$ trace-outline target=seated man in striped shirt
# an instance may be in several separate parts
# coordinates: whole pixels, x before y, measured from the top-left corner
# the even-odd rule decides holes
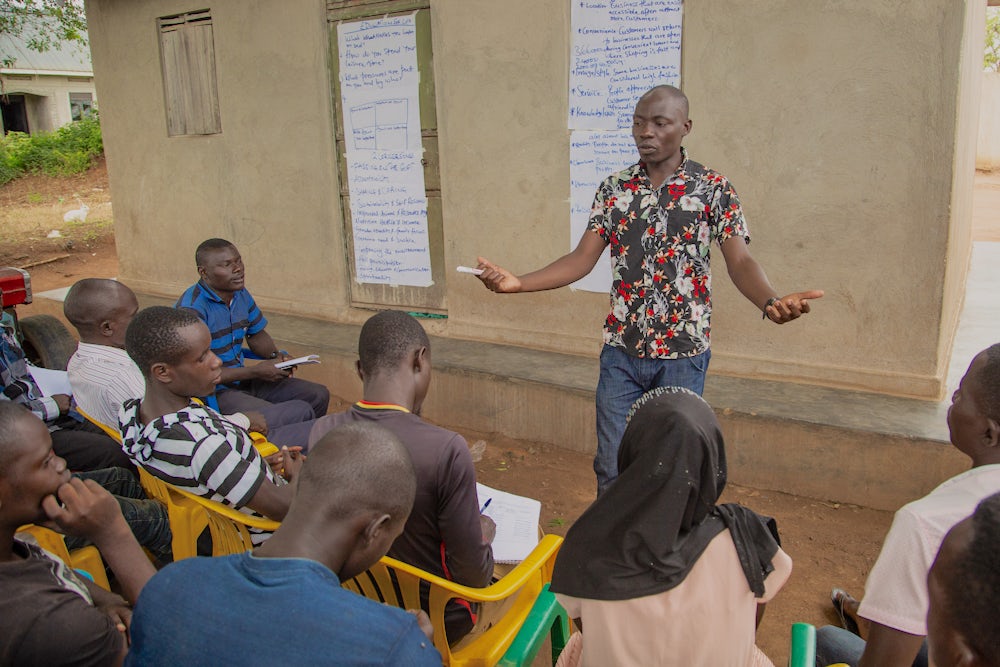
[[[329,390],[323,385],[292,377],[293,368],[277,369],[274,364],[290,358],[285,352],[279,350],[266,329],[267,321],[246,289],[244,267],[240,253],[232,243],[224,239],[212,238],[198,245],[195,256],[200,280],[184,292],[174,306],[195,312],[207,325],[211,333],[212,350],[222,361],[222,370],[216,391],[219,407],[222,413],[260,411],[272,427],[312,420],[326,414],[330,397]],[[264,361],[252,365],[245,365],[242,349],[244,338],[251,351]]]
[[[195,401],[191,397],[209,394],[219,379],[221,362],[211,349],[211,338],[207,327],[195,314],[183,309],[155,306],[139,311],[128,326],[125,339],[126,349],[146,379],[145,398],[126,401],[120,414],[119,423],[123,448],[136,463],[158,478],[196,494],[234,507],[249,514],[255,513],[279,521],[285,517],[293,494],[291,482],[301,465],[302,457],[285,447],[268,462],[258,454],[247,431],[227,420],[214,410]],[[275,474],[272,469],[283,469],[284,478]],[[265,539],[255,536],[255,544]]]

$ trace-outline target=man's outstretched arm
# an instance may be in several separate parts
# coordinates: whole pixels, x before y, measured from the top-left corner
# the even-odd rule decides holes
[[[483,274],[478,277],[490,290],[499,293],[533,292],[559,288],[570,284],[586,276],[595,266],[606,245],[605,241],[596,233],[588,228],[574,250],[541,269],[519,276],[493,264],[483,257],[478,258],[478,268],[483,269]]]
[[[748,249],[744,237],[734,236],[722,243],[722,251],[731,280],[744,296],[774,322],[780,324],[793,320],[810,311],[809,300],[820,298],[825,294],[821,289],[791,293],[779,298],[776,291],[770,283],[761,265],[753,258]],[[768,304],[773,297],[773,302]]]

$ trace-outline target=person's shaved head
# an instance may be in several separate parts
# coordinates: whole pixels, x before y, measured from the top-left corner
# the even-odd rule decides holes
[[[430,344],[426,333],[421,324],[412,316],[402,311],[387,310],[370,317],[363,326],[359,339],[359,359],[361,371],[369,378],[383,372],[394,372],[409,353],[421,347],[429,348]]]
[[[131,316],[137,308],[136,296],[131,289],[121,283],[110,279],[87,278],[79,281],[72,286],[66,296],[63,308],[64,314],[82,336],[90,336],[98,334],[103,323],[116,318],[125,313]]]
[[[340,426],[330,431],[310,449],[308,458],[297,479],[297,490],[289,512],[289,516],[296,512],[319,512],[331,519],[345,519],[357,513],[372,512],[389,515],[393,521],[405,521],[411,511],[415,496],[416,482],[414,468],[407,450],[389,430],[375,424],[360,423]]]
[[[214,251],[232,248],[236,248],[234,244],[226,239],[216,238],[211,238],[204,241],[197,247],[195,252],[196,266],[201,267],[205,266],[209,255]]]
[[[16,453],[16,446],[22,437],[18,426],[19,420],[32,418],[32,413],[21,404],[5,401],[0,401],[0,478],[6,477],[12,455]]]
[[[689,102],[687,97],[679,88],[669,85],[659,85],[652,88],[646,92],[639,98],[638,102],[654,97],[663,97],[676,100],[681,106],[685,117],[689,116]]]
[[[139,312],[132,320],[127,329],[125,340],[125,349],[145,377],[149,377],[153,364],[161,362],[172,365],[177,364],[189,349],[189,345],[180,334],[180,329],[201,323],[199,316],[190,310],[173,308],[164,306],[151,306]]]

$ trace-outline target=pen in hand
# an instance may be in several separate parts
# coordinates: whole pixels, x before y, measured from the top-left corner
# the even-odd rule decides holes
[[[480,514],[483,514],[485,511],[489,506],[492,501],[492,498],[488,498],[483,505],[480,510]]]

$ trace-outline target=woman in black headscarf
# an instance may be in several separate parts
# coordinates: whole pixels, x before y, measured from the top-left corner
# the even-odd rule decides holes
[[[771,663],[755,647],[755,632],[759,609],[780,589],[791,570],[791,560],[779,547],[773,521],[737,504],[716,505],[726,483],[724,442],[714,412],[700,396],[684,389],[669,387],[646,393],[632,408],[619,452],[619,476],[570,529],[556,561],[551,587],[572,617],[582,620],[584,631],[582,665],[702,665],[743,667]]]

